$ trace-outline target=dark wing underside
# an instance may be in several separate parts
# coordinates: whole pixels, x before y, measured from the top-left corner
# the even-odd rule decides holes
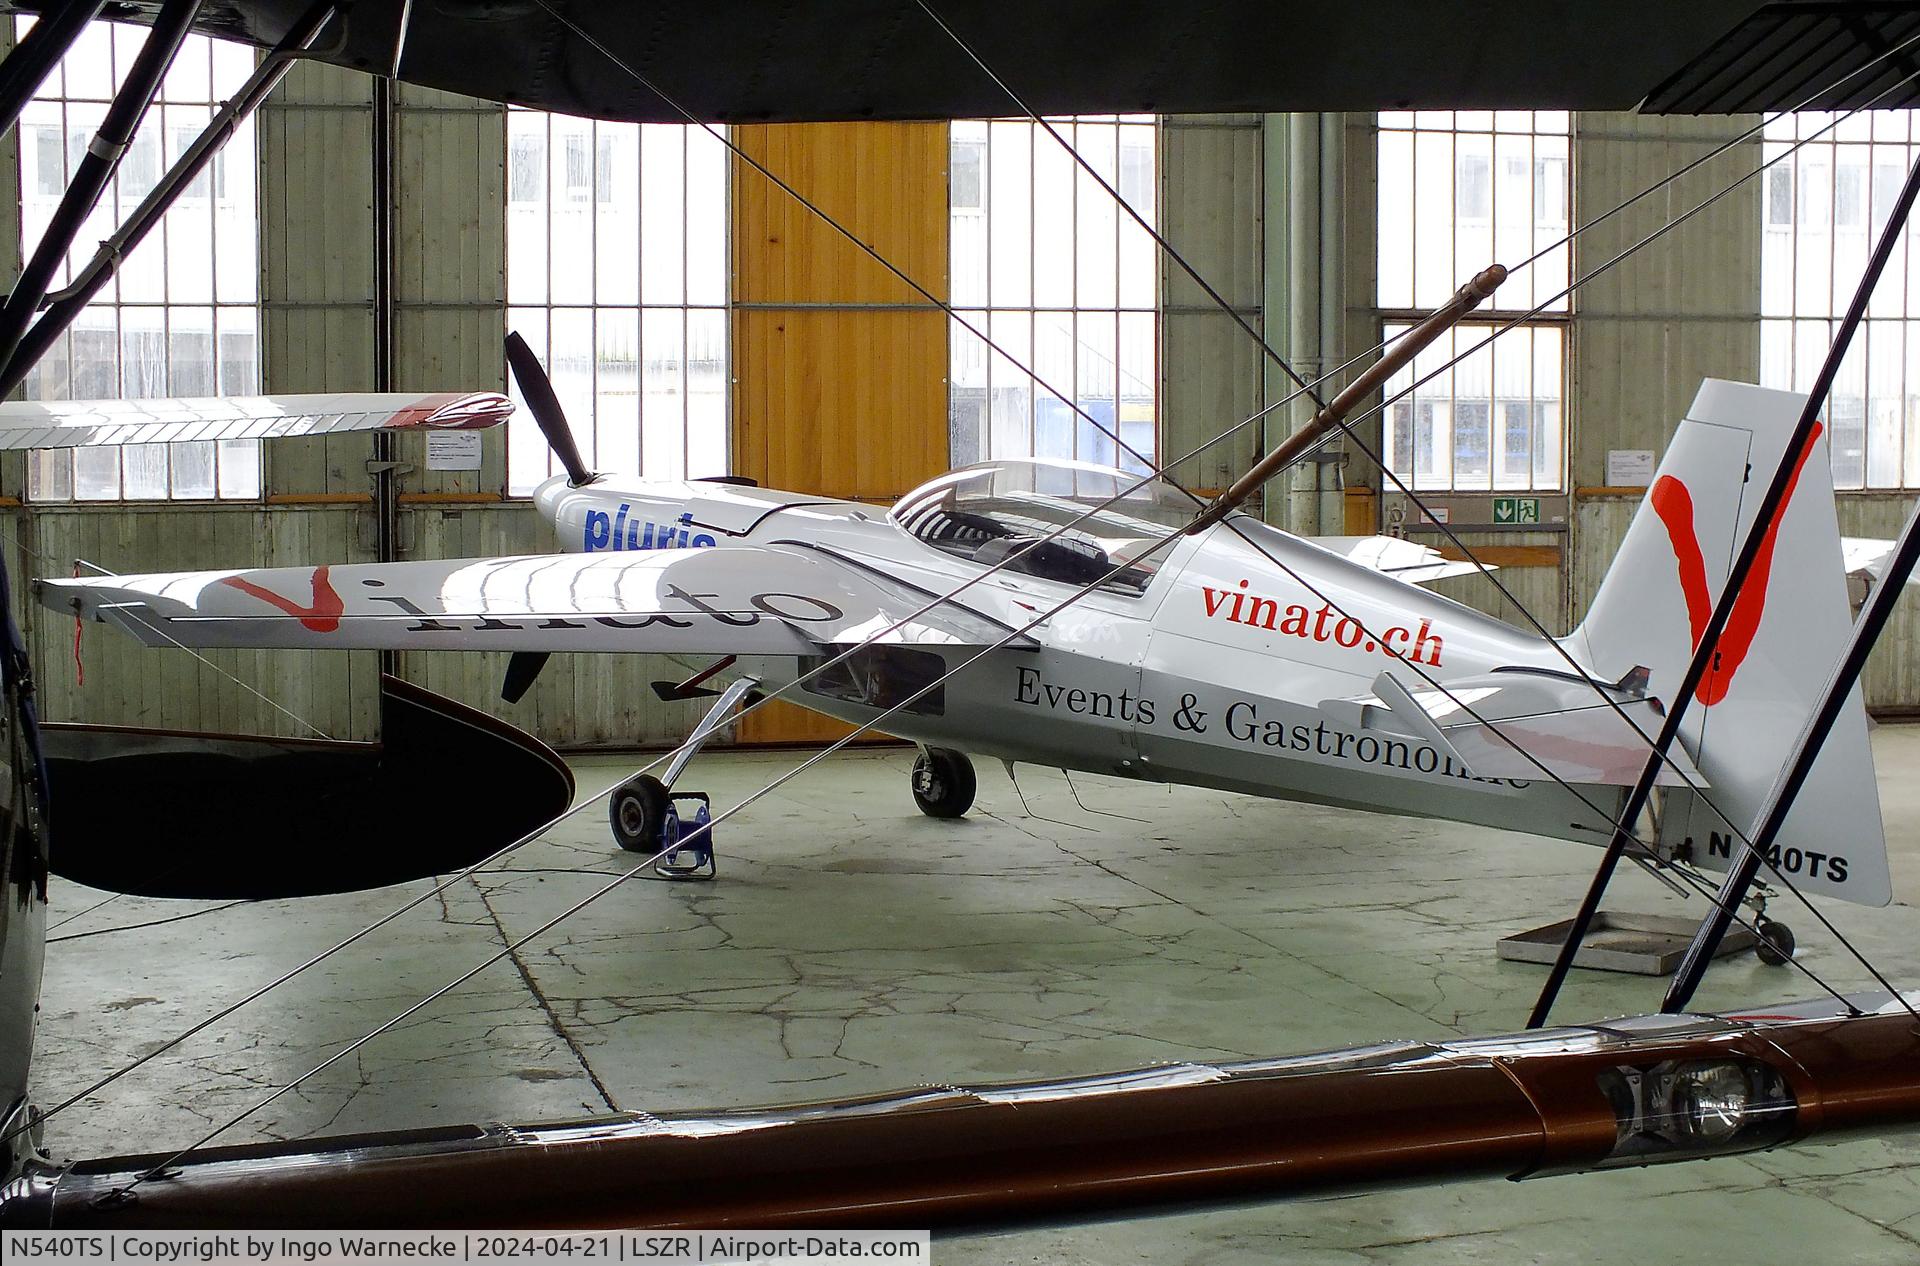
[[[1040,113],[1184,113],[1459,108],[1630,109],[1762,7],[1751,0],[1619,0],[1605,5],[1562,0],[1474,0],[1448,4],[1251,0],[1182,5],[1142,0],[1058,0],[1018,6],[984,0],[938,0],[933,9]],[[704,120],[734,122],[995,117],[1021,112],[911,0],[823,0],[774,6],[755,0],[639,4],[552,0],[554,7]],[[683,121],[665,101],[572,32],[537,0],[357,0],[342,38],[323,37],[319,56],[339,65],[398,77],[422,85],[569,113],[652,121]],[[306,11],[310,0],[207,0],[198,24],[204,30],[270,46]],[[114,7],[150,20],[158,0]],[[11,6],[39,12],[52,0]]]

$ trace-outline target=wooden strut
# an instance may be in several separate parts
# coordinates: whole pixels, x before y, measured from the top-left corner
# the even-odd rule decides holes
[[[1231,514],[1265,483],[1300,458],[1332,430],[1343,425],[1348,414],[1438,338],[1493,294],[1507,277],[1507,269],[1496,262],[1462,286],[1450,300],[1389,345],[1379,359],[1322,408],[1307,425],[1284,440],[1203,509],[1186,529],[1190,535],[1204,530]]]

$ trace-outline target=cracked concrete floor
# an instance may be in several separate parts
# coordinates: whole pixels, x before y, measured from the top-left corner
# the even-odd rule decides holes
[[[1081,797],[1126,819],[1083,811],[1058,772],[1021,771],[1032,818],[999,767],[983,767],[976,815],[959,823],[924,819],[907,796],[908,751],[840,756],[762,799],[720,829],[721,880],[708,885],[632,881],[221,1136],[223,1143],[470,1120],[536,1120],[618,1109],[735,1106],[955,1082],[1087,1073],[1169,1060],[1251,1057],[1410,1037],[1511,1031],[1521,1026],[1543,970],[1496,960],[1496,938],[1570,912],[1597,855],[1575,846],[1462,827],[1080,777]],[[1686,1166],[1520,1183],[1478,1183],[954,1241],[937,1246],[939,1262],[1370,1262],[1915,1261],[1920,1251],[1920,1140],[1890,1139]],[[54,1119],[48,1142],[63,1158],[182,1147],[604,884],[624,863],[595,805],[491,872],[462,883]],[[234,906],[115,898],[55,881],[50,950],[36,1072],[38,1101],[54,1103],[427,890],[426,882],[337,897]],[[1896,981],[1920,981],[1920,725],[1886,726],[1875,737],[1901,903],[1884,912],[1833,906],[1834,919]],[[1700,999],[1707,1008],[1809,996],[1806,977],[1743,958],[1718,965]],[[1580,973],[1556,1014],[1573,1020],[1652,1009],[1660,988],[1649,979]],[[793,753],[709,754],[686,779],[729,806],[795,762]],[[1783,909],[1808,966],[1841,987],[1867,988],[1868,975],[1806,917]],[[1617,885],[1614,908],[1699,914],[1635,872]],[[579,760],[583,795],[609,785],[637,761]]]

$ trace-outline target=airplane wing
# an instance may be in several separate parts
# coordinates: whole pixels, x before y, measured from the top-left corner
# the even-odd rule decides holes
[[[1842,537],[1841,542],[1846,573],[1865,573],[1876,582],[1883,579],[1895,545],[1895,541],[1883,539]],[[1907,585],[1920,585],[1920,571],[1907,577]]]
[[[16,401],[0,403],[0,450],[61,448],[101,445],[292,437],[378,429],[465,430],[495,426],[511,415],[514,406],[507,397],[494,393],[350,393],[77,401]]]
[[[1312,543],[1361,565],[1411,583],[1422,584],[1454,576],[1474,574],[1481,570],[1470,562],[1448,560],[1439,550],[1405,538],[1379,535],[1375,536],[1320,536],[1308,538]],[[1486,570],[1498,570],[1490,565]]]
[[[1396,733],[1430,742],[1451,753],[1477,777],[1534,780],[1545,778],[1541,764],[1571,783],[1623,786],[1637,782],[1663,718],[1660,701],[1626,687],[1602,684],[1620,710],[1598,697],[1593,686],[1570,673],[1514,668],[1447,683],[1447,693],[1425,686],[1406,686],[1391,672],[1381,673],[1370,696],[1322,701],[1321,708],[1354,728]],[[1670,748],[1673,763],[1660,769],[1660,786],[1703,785],[1707,783],[1682,747]]]
[[[960,604],[849,562],[798,546],[721,546],[649,553],[548,555],[41,580],[36,587],[41,603],[65,614],[112,623],[148,645],[201,647],[575,651],[804,655],[873,637],[892,644],[988,646],[1007,638],[1013,629]],[[1035,646],[1031,638],[1015,638],[1009,646]]]

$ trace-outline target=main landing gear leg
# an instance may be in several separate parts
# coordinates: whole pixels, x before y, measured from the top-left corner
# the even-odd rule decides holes
[[[741,677],[728,685],[663,771],[663,778],[643,773],[616,788],[609,798],[609,822],[616,842],[624,850],[648,855],[663,854],[653,867],[658,877],[675,880],[711,880],[716,874],[709,797],[703,792],[675,793],[672,788],[688,764],[760,682],[754,677]]]
[[[958,818],[965,815],[973,803],[977,784],[974,768],[966,755],[953,749],[922,748],[913,766],[911,786],[915,802],[923,813],[936,818]]]

